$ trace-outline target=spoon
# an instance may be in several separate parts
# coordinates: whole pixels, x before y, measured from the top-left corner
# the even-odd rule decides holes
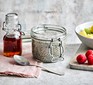
[[[30,63],[27,59],[23,57],[18,55],[14,55],[14,57],[13,57],[16,63],[17,63],[23,66],[35,66],[41,68],[42,68],[42,70],[47,72],[55,74],[61,76],[65,74],[63,73],[58,73],[50,70],[46,68],[39,65],[34,65],[30,64]]]

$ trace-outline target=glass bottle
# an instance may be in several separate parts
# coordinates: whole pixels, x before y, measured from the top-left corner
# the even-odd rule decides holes
[[[21,25],[19,23],[18,19],[18,15],[15,13],[8,13],[5,18],[5,22],[3,22],[3,28],[2,28],[6,33],[3,38],[3,44],[4,46],[3,51],[3,55],[9,57],[13,57],[15,55],[21,55],[22,53],[22,44],[21,33],[22,35],[21,30]]]

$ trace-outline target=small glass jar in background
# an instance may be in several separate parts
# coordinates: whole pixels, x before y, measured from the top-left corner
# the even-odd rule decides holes
[[[21,25],[19,23],[18,18],[18,14],[14,13],[8,13],[5,17],[5,22],[3,22],[3,28],[2,28],[6,33],[3,38],[3,55],[9,57],[13,57],[13,55],[21,55],[22,53],[22,43],[21,34],[22,36],[21,29]]]
[[[63,56],[64,54],[65,46],[66,34],[67,36],[66,29],[64,27],[53,25],[44,24],[36,27],[33,27],[31,30],[32,45],[32,51],[33,57],[43,62],[57,62],[59,60],[64,60]]]

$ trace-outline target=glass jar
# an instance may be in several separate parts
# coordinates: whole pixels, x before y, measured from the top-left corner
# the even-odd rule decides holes
[[[2,28],[6,33],[3,38],[3,44],[4,46],[3,51],[3,55],[9,57],[13,57],[15,55],[21,55],[22,53],[22,44],[21,33],[22,35],[21,30],[21,25],[19,23],[18,19],[18,15],[15,13],[8,13],[5,18],[5,22],[3,22],[3,28]]]
[[[44,25],[36,26],[38,27],[33,27],[31,30],[32,45],[32,51],[33,57],[43,62],[58,62],[56,61],[61,60],[65,59],[63,57],[65,48],[65,44],[66,36],[67,35],[66,30],[65,28],[60,26],[54,25],[42,24]]]

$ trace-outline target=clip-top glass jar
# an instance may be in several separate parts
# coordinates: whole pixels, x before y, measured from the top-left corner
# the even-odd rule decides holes
[[[65,28],[60,26],[54,25],[42,24],[44,25],[41,25],[37,27],[33,27],[31,30],[32,45],[32,51],[33,57],[43,62],[57,62],[59,60],[64,60],[63,56],[64,54],[65,46],[66,34],[67,36],[66,30]]]
[[[15,13],[8,13],[5,18],[5,22],[3,22],[3,28],[2,28],[6,33],[3,38],[3,42],[4,46],[3,51],[4,56],[10,57],[14,57],[12,56],[16,54],[17,55],[21,55],[22,53],[22,46],[21,31],[21,25],[19,23],[18,19],[18,15]]]

